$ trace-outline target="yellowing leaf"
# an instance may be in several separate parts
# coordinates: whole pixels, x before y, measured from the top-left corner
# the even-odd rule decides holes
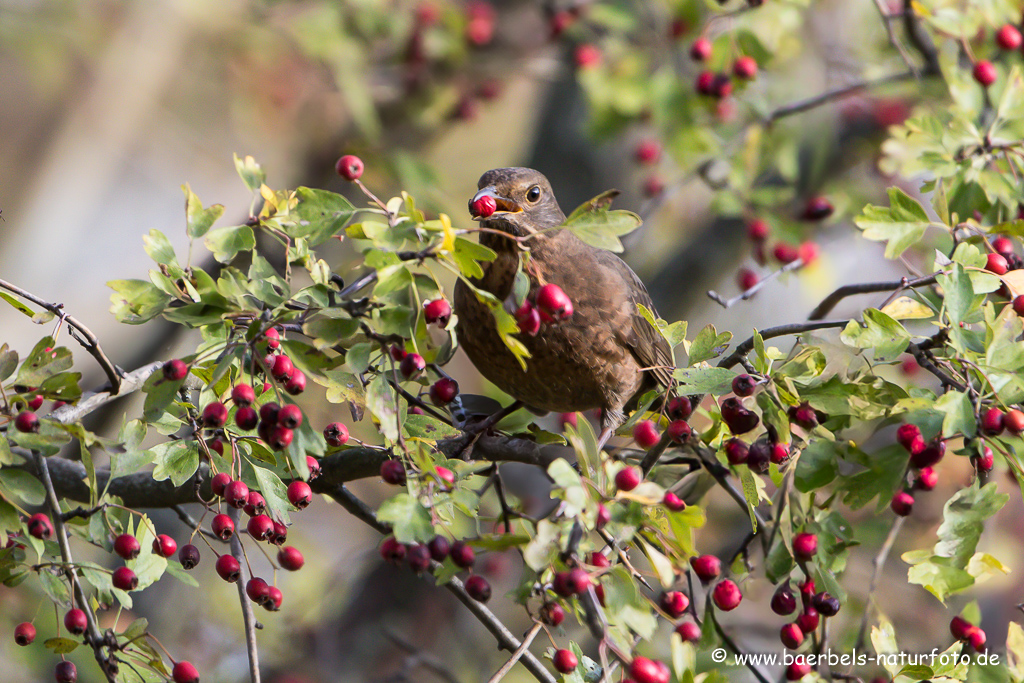
[[[441,247],[441,251],[448,252],[453,252],[455,247],[455,233],[452,227],[451,220],[447,214],[442,213],[439,217],[442,227],[443,234],[444,236]]]
[[[880,310],[884,313],[895,320],[914,319],[927,319],[932,317],[934,313],[928,306],[908,296],[900,296]]]

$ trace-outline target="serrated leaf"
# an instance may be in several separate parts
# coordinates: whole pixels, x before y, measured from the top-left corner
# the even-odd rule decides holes
[[[731,384],[736,374],[732,369],[713,367],[689,367],[687,368],[677,368],[673,373],[673,377],[679,382],[678,393],[685,395],[690,395],[710,393],[719,394],[726,393],[731,390]]]
[[[181,187],[186,197],[186,212],[187,224],[186,233],[191,238],[203,237],[217,220],[224,214],[224,205],[217,204],[204,209],[200,200],[193,192],[187,183]]]
[[[958,435],[973,437],[977,429],[977,421],[974,413],[974,409],[969,396],[965,393],[953,391],[948,391],[935,402],[934,408],[944,414],[942,430],[942,437],[952,437]]]
[[[165,442],[157,445],[150,449],[156,466],[153,472],[153,479],[159,481],[170,479],[175,486],[181,486],[191,478],[197,470],[199,465],[198,445],[194,442],[179,441]]]
[[[107,282],[107,286],[111,288],[113,292],[110,297],[111,303],[110,311],[120,323],[139,324],[146,322],[163,312],[171,297],[149,282],[141,280],[113,280]]]
[[[615,252],[623,252],[623,247],[618,237],[636,230],[642,223],[640,216],[630,211],[608,209],[613,198],[618,195],[618,190],[609,190],[583,204],[572,212],[563,225],[569,229],[583,241],[593,246]]]
[[[435,534],[432,523],[430,513],[414,498],[407,493],[402,492],[382,503],[377,513],[378,520],[392,525],[395,538],[402,543],[428,543]]]
[[[267,508],[271,517],[286,525],[290,521],[289,512],[293,508],[288,499],[286,486],[276,473],[268,469],[253,465],[252,467],[258,488],[267,503]]]
[[[876,309],[866,309],[863,313],[864,327],[855,320],[851,320],[843,331],[840,337],[844,344],[858,349],[869,349],[873,352],[875,359],[882,362],[894,359],[904,352],[910,340],[910,336],[906,329],[896,320]]]
[[[689,352],[689,365],[693,366],[722,354],[733,336],[729,331],[718,333],[714,325],[709,324],[702,328],[690,345]]]
[[[253,192],[257,192],[264,183],[266,179],[266,174],[252,156],[246,156],[242,160],[235,154],[234,159],[236,170],[248,189]]]
[[[866,206],[861,215],[854,219],[854,223],[863,231],[864,237],[870,240],[886,242],[885,258],[895,259],[911,246],[919,241],[931,223],[923,207],[915,200],[898,187],[892,187],[888,189],[890,204],[889,208],[871,205]]]
[[[213,254],[215,259],[221,263],[228,263],[241,251],[251,251],[255,246],[255,236],[251,227],[247,225],[225,227],[210,231],[206,236],[204,242],[207,247]]]
[[[794,484],[799,491],[806,493],[822,487],[832,482],[838,475],[838,454],[835,443],[826,439],[815,439],[800,453],[794,474]]]
[[[460,435],[461,431],[427,414],[408,414],[403,421],[403,429],[409,438],[419,438],[431,442]]]
[[[399,433],[399,421],[401,417],[397,409],[397,396],[394,390],[382,375],[377,375],[366,388],[366,406],[379,422],[381,431],[385,438],[392,442],[397,441]]]
[[[299,219],[298,224],[286,228],[286,232],[294,237],[304,237],[312,248],[332,237],[342,232],[345,226],[355,213],[355,207],[343,196],[329,191],[299,186],[296,191],[299,202],[292,214]]]
[[[552,563],[560,551],[558,540],[560,536],[560,527],[545,518],[538,522],[535,535],[523,549],[523,558],[526,565],[535,571],[539,572]]]

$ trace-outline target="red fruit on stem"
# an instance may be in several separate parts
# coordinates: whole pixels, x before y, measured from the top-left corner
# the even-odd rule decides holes
[[[278,420],[278,416],[280,412],[280,406],[274,402],[270,402],[261,406],[259,412],[261,422],[262,422],[270,426],[276,425]]]
[[[788,649],[796,649],[804,642],[804,633],[796,623],[788,623],[781,627],[780,634],[780,640]]]
[[[891,508],[896,515],[905,517],[911,514],[914,501],[913,495],[905,491],[899,491],[893,498],[891,502]]]
[[[803,532],[795,535],[792,543],[794,556],[797,560],[806,562],[812,559],[817,550],[818,539],[815,533]]]
[[[291,395],[298,395],[304,392],[307,384],[307,379],[305,375],[302,371],[295,369],[291,375],[287,380],[285,384],[285,391]]]
[[[674,493],[670,491],[666,491],[663,497],[662,502],[669,511],[678,512],[686,509],[686,502],[680,498]]]
[[[259,541],[268,540],[274,533],[274,522],[270,517],[264,514],[260,514],[250,518],[247,524],[247,530],[250,536],[255,540]]]
[[[578,69],[586,69],[596,66],[601,62],[602,56],[601,50],[597,46],[590,44],[582,44],[577,47],[574,52],[574,61]]]
[[[215,536],[223,540],[228,540],[234,535],[235,529],[234,523],[228,515],[224,514],[216,514],[211,522],[211,529]]]
[[[442,298],[430,301],[424,304],[424,316],[427,324],[435,324],[442,329],[447,325],[450,319],[452,311],[451,306],[447,300]]]
[[[22,646],[26,646],[32,643],[36,636],[36,630],[33,624],[28,622],[24,622],[17,625],[14,632],[14,638],[17,645]]]
[[[460,568],[467,569],[471,568],[475,562],[475,552],[472,547],[467,544],[464,541],[460,540],[451,544],[450,555],[453,563]]]
[[[782,616],[786,616],[793,613],[796,609],[797,605],[795,596],[787,581],[778,587],[771,598],[770,606],[773,612]]]
[[[287,489],[287,496],[290,503],[299,509],[303,509],[309,506],[312,501],[312,492],[309,484],[304,481],[298,480],[290,483]]]
[[[616,473],[614,480],[617,489],[626,492],[631,491],[639,485],[641,478],[639,469],[631,466],[625,466]]]
[[[991,407],[984,411],[981,418],[981,431],[988,435],[994,436],[1002,433],[1004,426],[1004,412],[997,407]]]
[[[698,38],[691,46],[689,53],[693,60],[699,62],[705,62],[711,55],[713,47],[711,41],[705,38]]]
[[[174,683],[199,683],[200,679],[197,669],[190,662],[182,660],[174,664],[172,671],[172,676]]]
[[[238,406],[250,406],[255,400],[255,393],[252,387],[248,384],[241,383],[234,386],[231,393],[232,401]]]
[[[431,559],[430,551],[426,545],[417,543],[407,546],[407,561],[411,569],[417,574],[421,574],[429,568]]]
[[[294,430],[302,424],[303,418],[302,412],[298,405],[290,404],[281,408],[277,416],[277,424],[290,430]]]
[[[236,409],[235,421],[237,426],[244,431],[250,431],[257,427],[259,420],[258,414],[254,408],[247,406]]]
[[[822,220],[830,216],[834,212],[834,208],[830,201],[826,198],[821,196],[817,196],[809,199],[804,209],[802,216],[805,220],[815,221]]]
[[[1003,275],[1007,273],[1009,269],[1009,265],[1006,258],[1002,254],[996,253],[988,253],[987,256],[986,270],[998,275]]]
[[[262,494],[257,491],[250,491],[246,504],[243,508],[243,511],[250,517],[265,513],[266,508],[266,502]]]
[[[737,285],[741,291],[746,291],[757,285],[760,280],[756,273],[749,269],[745,268],[741,268],[737,273]]]
[[[786,667],[785,674],[786,679],[790,681],[796,681],[801,679],[812,671],[812,668],[803,656],[799,654],[795,660]]]
[[[269,584],[263,579],[258,577],[254,577],[248,580],[245,587],[246,593],[250,600],[262,606],[269,598]]]
[[[121,534],[115,538],[113,545],[114,552],[123,559],[128,560],[135,559],[140,554],[141,548],[140,544],[137,538],[129,534]]]
[[[692,404],[689,398],[685,396],[679,396],[671,399],[668,403],[666,410],[669,417],[673,420],[687,420],[692,414]]]
[[[406,552],[405,546],[397,541],[392,535],[384,539],[379,549],[380,555],[385,560],[397,564],[404,559]]]
[[[745,442],[735,438],[733,438],[725,443],[724,449],[728,462],[733,465],[738,465],[746,463],[749,457],[749,448]]]
[[[605,505],[599,503],[595,520],[595,529],[599,531],[604,528],[611,518],[610,512]]]
[[[611,563],[607,555],[601,552],[593,551],[587,556],[587,563],[598,568],[606,568],[611,566]]]
[[[218,575],[224,580],[230,583],[238,582],[241,572],[239,562],[232,555],[224,554],[219,557],[215,565]]]
[[[1024,433],[1024,412],[1015,408],[1007,411],[1004,416],[1004,427],[1013,434],[1018,436]]]
[[[971,629],[975,628],[972,624],[962,617],[958,615],[952,618],[949,628],[951,633],[955,639],[960,640],[966,639]]]
[[[234,480],[229,483],[225,489],[224,496],[230,506],[240,509],[247,503],[249,492],[248,486],[240,480]]]
[[[519,331],[530,336],[535,336],[539,330],[541,325],[541,320],[539,311],[529,302],[525,302],[516,312],[516,317]]]
[[[178,381],[184,379],[188,372],[188,367],[181,359],[173,359],[164,363],[162,367],[162,371],[165,378],[170,381]]]
[[[153,553],[159,556],[166,558],[173,556],[177,549],[177,543],[173,538],[165,534],[160,534],[154,540],[152,546]]]
[[[405,485],[407,478],[406,470],[403,463],[397,459],[390,459],[385,461],[381,464],[380,473],[381,478],[387,483],[393,485]]]
[[[219,401],[206,405],[202,413],[202,421],[205,426],[211,428],[218,428],[223,427],[226,422],[228,415],[228,411],[225,405]]]
[[[279,451],[286,449],[294,439],[294,431],[279,424],[272,427],[266,435],[267,444],[274,450]]]
[[[293,362],[288,356],[282,354],[274,357],[273,366],[272,364],[271,372],[274,378],[279,381],[285,381],[292,375],[295,370]]]
[[[661,607],[668,615],[674,619],[681,617],[685,612],[689,605],[689,597],[680,591],[670,591],[665,593],[661,597]]]
[[[644,180],[642,190],[644,196],[649,198],[658,197],[664,192],[665,186],[664,182],[658,175],[650,175]]]
[[[930,467],[938,463],[944,456],[946,449],[945,442],[939,439],[936,439],[926,444],[925,448],[916,453],[912,454],[910,460],[912,465],[917,468]]]
[[[56,665],[54,674],[57,683],[77,683],[77,671],[76,667],[72,662],[66,661],[61,661]]]
[[[64,620],[64,625],[67,631],[74,635],[82,635],[86,630],[88,626],[88,621],[86,613],[82,609],[75,608],[70,610],[65,614]]]
[[[571,570],[556,573],[553,579],[552,586],[555,593],[563,597],[569,597],[581,594],[592,584],[591,580],[587,572],[580,568],[576,568]]]
[[[270,327],[263,334],[263,339],[265,342],[268,349],[276,349],[280,347],[280,334],[276,328]]]
[[[42,405],[44,401],[44,396],[37,394],[28,401],[28,407],[31,411],[35,411],[39,409]]]
[[[578,661],[576,655],[568,649],[559,649],[553,654],[552,661],[555,669],[561,673],[568,674],[575,670],[578,665]]]
[[[695,623],[691,621],[683,621],[676,627],[675,631],[681,638],[685,642],[689,642],[694,643],[700,640],[701,636],[701,631],[699,626]]]
[[[656,426],[651,420],[643,420],[636,423],[633,429],[633,436],[634,440],[639,447],[645,449],[649,449],[658,443],[660,439],[660,435]]]
[[[741,397],[746,397],[752,395],[757,385],[757,380],[747,374],[741,374],[734,378],[731,385],[733,393]]]
[[[642,164],[653,164],[657,162],[661,153],[661,147],[657,141],[648,139],[640,142],[636,147],[634,155],[636,160]]]
[[[996,41],[1000,48],[1007,50],[1015,50],[1021,47],[1022,41],[1022,36],[1018,28],[1010,24],[1006,24],[997,30],[995,34]]]
[[[980,472],[990,472],[994,466],[994,455],[992,450],[989,446],[984,446],[982,453],[974,458],[975,465]]]
[[[449,555],[451,547],[448,539],[442,536],[435,536],[427,545],[428,549],[433,560],[439,562],[443,562]]]
[[[565,620],[565,610],[559,604],[552,602],[544,604],[540,610],[539,615],[542,622],[550,626],[558,626]]]
[[[138,585],[138,580],[137,576],[133,570],[127,567],[120,567],[112,573],[112,585],[116,588],[128,592],[136,589]]]
[[[758,68],[757,62],[753,57],[747,56],[741,56],[733,63],[733,74],[738,78],[745,80],[752,80],[757,76]]]
[[[990,61],[984,60],[980,60],[973,66],[972,74],[975,80],[985,88],[991,85],[997,80],[997,72],[995,67]]]
[[[474,574],[466,579],[464,586],[468,595],[479,602],[486,602],[490,599],[492,592],[489,582],[482,576],[478,574]]]
[[[35,412],[28,411],[22,411],[15,417],[15,428],[19,431],[25,433],[34,433],[39,431],[39,419]]]
[[[816,609],[812,607],[806,607],[803,611],[797,618],[796,622],[804,634],[808,634],[816,630],[820,622],[820,617]]]
[[[695,83],[695,89],[700,94],[709,96],[714,94],[715,74],[709,71],[703,71],[697,75]]]
[[[328,445],[334,447],[338,447],[344,445],[349,440],[349,433],[348,429],[343,423],[337,422],[333,422],[326,427],[323,431],[324,438]]]
[[[764,220],[758,219],[753,219],[746,225],[748,238],[755,242],[763,242],[769,235],[769,226]]]
[[[694,572],[702,582],[709,582],[717,578],[721,573],[721,562],[718,557],[711,555],[702,555],[690,559],[690,565]]]
[[[543,286],[537,291],[536,298],[536,304],[540,311],[546,313],[553,318],[557,320],[565,320],[572,316],[573,312],[573,303],[560,286],[550,283]]]
[[[280,546],[284,544],[287,539],[287,527],[279,522],[273,521],[274,527],[273,535],[268,539],[270,543]]]
[[[783,264],[787,264],[797,260],[799,257],[799,251],[797,247],[788,243],[780,242],[774,246],[772,253],[773,257],[779,262]]]
[[[263,603],[263,607],[268,611],[278,611],[280,608],[283,601],[283,593],[275,586],[270,586],[268,590],[268,597],[267,601]]]
[[[442,377],[432,384],[430,388],[429,393],[431,400],[435,405],[442,406],[449,404],[459,393],[459,387],[456,381],[447,377]]]
[[[27,528],[30,535],[35,538],[46,541],[52,537],[54,532],[51,520],[45,513],[36,513],[29,517],[27,524]]]
[[[449,487],[454,485],[455,480],[455,476],[453,472],[447,468],[442,466],[435,467],[436,475],[440,482]]]
[[[982,652],[986,649],[985,645],[987,638],[985,632],[979,627],[975,626],[970,629],[967,638],[969,646],[977,652]]]
[[[1002,255],[1007,258],[1014,253],[1014,246],[1013,242],[1009,237],[1003,236],[999,236],[992,240],[992,246],[995,252]]]
[[[740,603],[742,599],[742,594],[738,586],[732,580],[726,579],[720,582],[713,588],[712,595],[713,601],[718,608],[724,611],[730,611],[736,608]]]
[[[897,431],[896,436],[896,441],[912,454],[923,449],[925,445],[920,429],[914,424],[907,423],[900,426]]]
[[[414,353],[409,353],[401,362],[399,368],[401,374],[406,380],[410,380],[419,376],[425,368],[425,361],[421,355]]]
[[[927,467],[920,469],[914,482],[914,488],[924,491],[930,491],[934,489],[937,484],[938,478],[937,472],[931,467]]]
[[[660,662],[654,661],[644,657],[636,656],[633,660],[629,668],[629,674],[636,683],[669,683],[670,677],[670,673],[666,666]]]
[[[201,556],[197,547],[192,544],[186,544],[180,548],[178,555],[180,563],[184,569],[191,570],[199,564]]]
[[[364,170],[364,165],[362,160],[358,157],[354,155],[344,155],[337,160],[335,168],[338,175],[351,182],[360,178]]]

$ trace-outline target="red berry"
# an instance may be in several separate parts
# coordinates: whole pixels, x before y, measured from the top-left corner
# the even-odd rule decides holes
[[[430,386],[429,394],[432,402],[436,405],[441,406],[446,405],[452,401],[459,393],[459,387],[456,381],[447,377],[442,377]]]
[[[587,563],[598,568],[606,568],[611,566],[611,563],[607,555],[597,551],[594,551],[589,554],[587,558]]]
[[[257,577],[253,577],[246,583],[245,590],[250,600],[262,606],[269,598],[269,585],[264,579]]]
[[[301,480],[297,480],[290,483],[287,489],[287,496],[290,503],[299,509],[303,509],[309,506],[312,501],[312,492],[309,484]]]
[[[127,567],[120,567],[113,572],[112,577],[112,583],[114,587],[124,591],[131,591],[136,589],[138,585],[138,579],[134,571]]]
[[[17,625],[14,632],[15,643],[20,646],[26,646],[32,643],[36,636],[36,630],[33,624],[28,622],[24,622]]]
[[[989,446],[984,446],[982,454],[978,455],[973,459],[978,470],[982,472],[990,472],[994,466],[994,455],[992,450]]]
[[[830,617],[836,615],[841,608],[841,604],[838,599],[827,592],[822,592],[814,595],[812,599],[812,603],[815,609],[823,616]]]
[[[919,428],[913,424],[908,423],[900,426],[897,431],[896,438],[897,442],[912,454],[921,450],[926,446]]]
[[[228,540],[234,535],[235,529],[234,523],[228,515],[224,514],[216,514],[211,522],[211,529],[215,536],[223,540]]]
[[[770,606],[773,612],[784,617],[795,612],[797,606],[795,596],[788,582],[779,586],[774,593],[770,603]]]
[[[35,412],[28,411],[22,411],[15,417],[15,426],[18,431],[25,433],[31,433],[38,432],[39,428],[39,419]]]
[[[809,265],[816,261],[819,255],[819,249],[817,244],[812,241],[805,241],[798,246],[798,254],[804,265]]]
[[[550,283],[543,286],[537,291],[536,298],[536,303],[541,312],[547,313],[548,315],[557,320],[565,320],[572,316],[573,312],[573,306],[572,302],[562,289],[557,284]]]
[[[712,50],[712,45],[711,41],[705,38],[698,38],[691,46],[689,54],[694,61],[705,62],[711,56]]]
[[[700,640],[701,636],[701,631],[699,626],[695,623],[691,621],[683,621],[676,627],[675,631],[681,638],[685,642],[689,642],[694,643]]]
[[[665,188],[665,184],[659,176],[655,175],[652,175],[647,177],[644,181],[642,189],[644,196],[651,198],[659,196],[662,194]]]
[[[737,435],[752,431],[759,423],[759,418],[757,414],[745,408],[738,398],[731,397],[724,400],[721,405],[721,413],[723,420],[729,428],[732,433]]]
[[[393,536],[388,536],[383,541],[379,549],[381,557],[387,561],[397,564],[404,559],[406,552],[405,546],[397,541]]]
[[[427,302],[424,306],[424,313],[426,324],[436,324],[442,328],[446,326],[451,316],[451,306],[447,300],[442,298]]]
[[[741,268],[737,274],[737,284],[741,291],[746,291],[757,285],[760,280],[755,272],[746,268]]]
[[[175,540],[168,535],[161,534],[154,539],[152,548],[154,554],[166,558],[172,557],[177,549],[177,545]]]
[[[295,369],[291,375],[287,380],[285,384],[285,391],[290,395],[298,395],[304,392],[307,383],[307,379],[305,375],[301,370]]]
[[[718,608],[724,611],[730,611],[738,606],[742,599],[742,594],[738,586],[731,579],[725,579],[720,582],[713,588],[712,595],[713,601]]]
[[[746,463],[749,457],[749,448],[745,442],[735,438],[733,438],[726,442],[724,448],[727,460],[733,465],[738,465]]]
[[[244,431],[249,431],[257,427],[259,420],[258,414],[254,408],[247,406],[239,408],[236,412],[235,421],[237,426]]]
[[[780,638],[782,643],[789,649],[796,649],[804,642],[804,633],[796,623],[790,623],[783,626],[780,631]]]
[[[255,393],[253,389],[250,385],[242,383],[234,386],[231,393],[231,397],[234,403],[238,406],[250,406],[255,400]]]
[[[559,649],[553,654],[552,661],[555,669],[561,673],[569,674],[578,667],[578,660],[574,653],[566,649]]]
[[[920,469],[914,482],[914,487],[923,491],[930,491],[934,489],[937,484],[938,478],[937,472],[930,466]]]
[[[793,662],[786,667],[785,676],[788,681],[796,681],[801,679],[812,671],[812,667],[808,664],[806,660],[802,655],[798,655]]]
[[[36,513],[31,516],[27,523],[27,527],[29,534],[35,538],[42,540],[48,540],[53,536],[54,530],[50,519],[45,513]]]
[[[526,302],[516,311],[516,317],[519,331],[530,336],[535,336],[539,330],[541,325],[541,320],[539,312],[532,304]]]
[[[114,552],[123,559],[128,560],[135,559],[140,554],[141,548],[139,541],[133,536],[129,534],[122,534],[115,538],[113,545]]]
[[[1004,428],[1004,412],[997,407],[992,407],[982,412],[981,426],[981,430],[986,434],[993,436],[1000,434]]]
[[[737,396],[744,397],[752,395],[757,385],[757,381],[748,374],[742,374],[735,377],[732,382],[732,390]]]
[[[281,408],[277,416],[278,425],[285,427],[286,429],[293,430],[297,428],[302,424],[303,418],[302,412],[298,405],[290,404]]]
[[[644,164],[652,164],[657,162],[661,153],[661,148],[657,141],[648,139],[640,142],[636,147],[634,155],[637,162]]]
[[[496,201],[493,196],[484,195],[471,202],[470,207],[470,214],[476,217],[486,218],[492,215],[497,209]]]
[[[453,472],[447,468],[442,466],[435,467],[436,475],[440,482],[449,487],[453,486],[455,481],[455,476]]]
[[[42,405],[44,401],[44,396],[37,394],[28,401],[28,408],[33,411],[38,410]]]
[[[1006,429],[1015,435],[1021,435],[1024,431],[1024,412],[1017,409],[1010,409],[1005,413],[1003,422]]]
[[[338,422],[334,422],[325,427],[323,434],[328,446],[337,447],[344,445],[349,440],[349,432],[346,426],[342,423]]]
[[[359,157],[352,155],[343,155],[336,163],[335,169],[338,175],[351,182],[360,178],[364,170],[364,166],[363,162]]]
[[[443,562],[449,555],[451,548],[449,541],[444,536],[435,536],[427,545],[429,551],[432,559],[437,562]]]
[[[241,571],[239,561],[230,555],[224,554],[219,557],[216,563],[216,571],[221,578],[229,583],[233,583],[239,580]]]
[[[574,61],[578,69],[585,69],[598,65],[602,58],[601,50],[597,46],[590,44],[582,44],[577,47],[574,52]]]
[[[591,580],[587,572],[580,568],[576,568],[571,570],[556,573],[553,579],[552,586],[555,593],[563,597],[569,597],[581,594],[592,584]]]
[[[479,602],[486,602],[490,599],[492,592],[491,587],[486,579],[482,575],[474,574],[466,579],[464,586],[468,595]]]
[[[77,671],[76,667],[72,662],[66,661],[60,661],[55,668],[55,680],[59,683],[76,683],[77,679]]]
[[[1007,258],[1014,253],[1014,245],[1012,240],[1005,236],[999,236],[992,240],[992,246],[995,252],[1000,254]]]
[[[639,447],[645,449],[649,449],[659,442],[661,436],[652,420],[643,420],[636,423],[633,429],[633,436],[634,440]]]
[[[958,615],[953,617],[949,626],[951,634],[958,640],[963,640],[967,638],[971,629],[976,628],[972,624],[962,617]]]
[[[280,546],[287,540],[287,527],[279,522],[275,521],[273,522],[274,528],[272,536],[268,539],[270,543]]]
[[[599,504],[597,510],[595,522],[595,529],[600,530],[604,528],[611,518],[609,510],[603,504]]]
[[[252,538],[258,541],[267,540],[274,534],[274,524],[270,517],[264,514],[259,514],[249,519],[247,526],[247,531]]]
[[[631,466],[626,466],[619,470],[616,474],[614,479],[617,489],[621,491],[630,491],[634,489],[639,485],[641,478],[639,469]]]
[[[788,444],[776,443],[771,448],[770,461],[778,465],[787,461],[790,456],[790,450]]]
[[[820,622],[820,617],[816,609],[812,607],[806,607],[797,618],[796,623],[804,634],[808,634],[816,630]]]
[[[282,354],[275,356],[271,370],[273,377],[279,381],[285,381],[295,372],[294,364],[288,356]]]
[[[459,567],[464,569],[468,569],[472,567],[475,561],[475,553],[472,547],[467,544],[463,541],[459,540],[452,544],[450,550],[450,556],[454,564]]]
[[[184,379],[188,372],[188,367],[181,359],[174,359],[164,363],[162,367],[162,371],[165,378],[170,381],[176,381]]]
[[[198,565],[200,561],[200,554],[198,548],[192,544],[186,544],[180,548],[178,555],[179,561],[184,569],[188,570],[192,569]]]
[[[818,539],[815,533],[803,532],[795,535],[792,542],[794,556],[797,560],[806,562],[812,559],[817,550]]]
[[[643,657],[637,656],[633,660],[629,668],[629,674],[636,683],[669,683],[670,677],[670,672],[664,664]]]
[[[226,422],[228,414],[228,410],[224,404],[219,402],[214,402],[205,407],[202,414],[202,421],[204,425],[210,428],[218,428],[223,427]]]
[[[1005,50],[1015,50],[1022,46],[1022,36],[1019,30],[1014,26],[1010,24],[1006,24],[997,30],[995,34],[995,38],[998,45]]]
[[[397,459],[390,459],[385,461],[381,464],[380,473],[381,477],[386,483],[394,485],[405,485],[407,476],[405,468],[402,462]]]
[[[666,410],[669,417],[673,420],[686,420],[692,415],[692,405],[690,399],[685,396],[679,396],[671,399],[668,403]]]
[[[280,334],[276,328],[270,327],[263,334],[263,339],[265,340],[267,348],[272,349],[276,349],[280,347]]]
[[[410,353],[401,361],[399,369],[403,377],[408,380],[414,379],[420,375],[424,369],[426,364],[422,356],[415,353]]]
[[[268,599],[263,603],[263,607],[268,611],[277,611],[280,609],[283,599],[283,593],[275,586],[270,586],[268,590]]]
[[[993,64],[986,60],[979,60],[974,66],[972,73],[975,80],[980,84],[985,87],[992,85],[997,79],[997,72]]]
[[[429,568],[431,559],[430,551],[426,545],[418,543],[407,546],[407,560],[410,567],[416,574],[421,574]]]
[[[262,422],[270,426],[276,425],[280,411],[280,407],[277,403],[271,402],[261,406],[259,412],[261,422]]]
[[[172,672],[172,676],[174,683],[199,683],[200,679],[197,669],[189,662],[184,660],[175,663]]]
[[[64,625],[68,632],[74,635],[82,635],[86,630],[88,626],[88,621],[86,613],[82,609],[75,608],[70,610],[65,614],[64,621]]]
[[[293,430],[285,427],[279,424],[272,427],[266,435],[266,439],[270,447],[274,450],[280,451],[286,449],[291,443],[294,437]]]
[[[685,510],[686,506],[685,501],[680,498],[674,493],[670,491],[666,491],[663,497],[662,504],[671,511],[676,512]]]
[[[998,253],[989,253],[987,256],[986,270],[987,270],[998,275],[1003,275],[1009,271],[1009,264],[1004,256]]]
[[[690,563],[694,572],[702,582],[708,582],[713,580],[721,574],[721,562],[718,557],[711,555],[704,555],[691,558]]]
[[[748,453],[746,464],[751,470],[762,473],[767,473],[771,459],[772,447],[765,441],[757,441],[750,446]]]
[[[967,637],[969,645],[977,652],[981,652],[985,650],[985,644],[987,639],[985,632],[980,628],[975,626],[970,629]]]
[[[578,420],[577,413],[561,413],[559,416],[559,424],[563,431],[565,430],[566,426],[570,425],[575,428],[578,426]]]
[[[753,57],[747,56],[740,56],[733,65],[733,74],[738,78],[745,80],[751,80],[756,77],[758,70],[758,66],[756,61]]]
[[[896,515],[905,517],[911,514],[914,501],[913,495],[905,491],[899,491],[893,498],[891,502],[891,508]]]
[[[262,494],[256,491],[250,491],[245,505],[242,510],[251,517],[262,514],[266,511],[266,502]]]
[[[820,196],[816,196],[809,199],[804,209],[802,216],[805,220],[815,221],[822,220],[830,216],[834,211],[834,207],[828,199]]]
[[[912,454],[910,459],[913,466],[917,468],[930,467],[938,463],[944,456],[946,449],[945,443],[939,439],[935,439],[927,444],[923,449],[916,453]]]
[[[670,591],[663,594],[661,598],[661,607],[668,615],[674,619],[678,618],[684,614],[689,605],[689,598],[683,593],[679,591]]]
[[[797,260],[799,257],[799,252],[798,248],[790,244],[783,242],[779,242],[774,247],[772,253],[773,257],[782,264],[787,264]]]
[[[676,443],[683,443],[688,439],[692,432],[690,425],[685,420],[676,420],[671,423],[667,429],[667,433],[670,440]]]
[[[752,219],[747,225],[747,234],[749,239],[755,242],[761,242],[767,239],[770,231],[768,225],[764,220],[758,219]]]
[[[240,480],[234,480],[229,483],[225,489],[225,500],[233,507],[240,509],[247,503],[249,492],[248,486]]]
[[[545,604],[541,607],[539,615],[542,622],[551,626],[558,626],[565,620],[565,610],[557,603],[550,602]]]

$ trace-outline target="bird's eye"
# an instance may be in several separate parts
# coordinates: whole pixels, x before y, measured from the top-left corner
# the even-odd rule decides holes
[[[541,195],[541,189],[537,186],[532,186],[528,191],[526,195],[527,200],[532,203],[536,203],[540,199]]]

